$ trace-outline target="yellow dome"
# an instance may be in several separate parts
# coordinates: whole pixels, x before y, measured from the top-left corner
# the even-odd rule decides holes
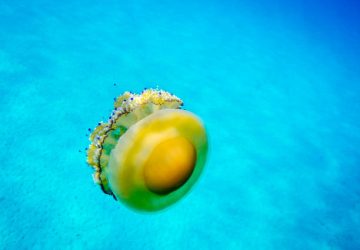
[[[159,194],[166,194],[175,190],[187,181],[194,169],[196,161],[196,151],[192,143],[182,136],[176,137],[164,140],[155,145],[144,165],[144,178],[146,186],[149,190]]]
[[[183,104],[180,99],[164,91],[150,89],[145,91],[140,95],[135,95],[128,92],[118,98],[115,103],[115,111],[109,119],[109,123],[100,123],[89,138],[92,142],[88,151],[88,163],[95,168],[94,180],[100,185],[105,193],[110,194],[127,205],[136,209],[151,211],[162,209],[175,202],[187,193],[202,172],[207,152],[207,139],[205,130],[200,120],[190,112],[178,109]],[[117,114],[119,110],[123,113]]]

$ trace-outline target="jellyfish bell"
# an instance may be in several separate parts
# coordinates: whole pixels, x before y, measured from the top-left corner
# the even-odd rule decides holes
[[[126,92],[115,100],[115,109],[108,123],[100,123],[90,136],[91,144],[88,150],[88,164],[95,168],[94,181],[99,184],[104,192],[113,196],[118,200],[131,207],[140,210],[153,211],[162,209],[176,202],[188,192],[199,177],[204,166],[207,152],[207,138],[205,129],[199,118],[190,112],[180,109],[182,102],[179,98],[164,91],[149,89],[138,95]]]
[[[163,208],[173,203],[182,197],[190,188],[199,176],[204,165],[205,158],[203,155],[206,151],[206,137],[202,126],[196,117],[187,111],[179,110],[164,109],[153,113],[132,126],[119,140],[117,144],[111,152],[109,166],[103,171],[109,183],[109,187],[118,199],[133,207],[148,210],[155,210]],[[202,138],[194,140],[194,134]]]

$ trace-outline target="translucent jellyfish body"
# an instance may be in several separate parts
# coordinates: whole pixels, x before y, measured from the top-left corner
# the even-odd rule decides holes
[[[115,100],[114,109],[107,123],[99,123],[90,136],[91,143],[88,150],[87,161],[95,170],[93,177],[95,182],[100,185],[103,191],[116,199],[133,208],[148,211],[160,210],[176,202],[188,192],[200,175],[204,166],[207,152],[207,138],[205,129],[200,119],[190,112],[180,109],[182,102],[179,98],[162,90],[147,89],[138,95],[126,92]]]

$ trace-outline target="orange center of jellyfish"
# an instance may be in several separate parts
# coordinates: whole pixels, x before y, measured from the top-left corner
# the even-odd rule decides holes
[[[190,176],[194,168],[196,161],[196,151],[193,145],[188,140],[182,137],[171,138],[160,143],[154,148],[144,166],[144,178],[147,188],[151,191],[158,194],[167,194],[175,190],[184,184]]]

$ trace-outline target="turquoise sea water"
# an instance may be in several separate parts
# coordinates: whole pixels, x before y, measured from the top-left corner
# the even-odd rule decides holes
[[[2,179],[0,189],[0,249],[360,249],[360,63],[360,8],[356,1],[265,1],[95,1],[19,1],[1,0],[0,5],[0,154]],[[199,115],[206,125],[210,140],[210,151],[205,171],[198,183],[186,197],[172,207],[159,213],[145,214],[132,211],[103,193],[91,180],[92,169],[87,166],[84,150],[88,145],[87,130],[109,115],[115,97],[127,90],[137,92],[144,88],[158,86],[184,99],[185,108]]]

